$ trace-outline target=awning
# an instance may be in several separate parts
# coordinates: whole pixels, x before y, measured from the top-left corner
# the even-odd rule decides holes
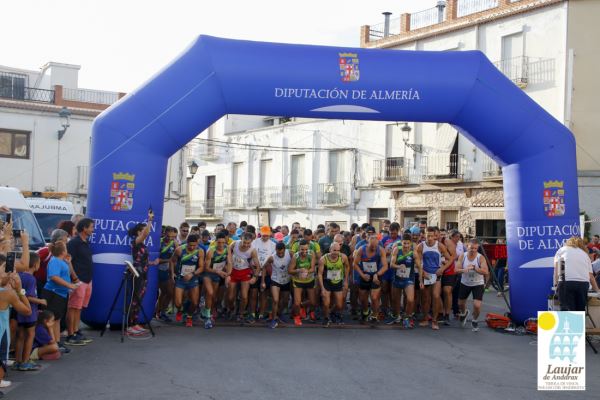
[[[471,217],[475,220],[479,219],[484,220],[505,220],[504,208],[496,207],[471,207],[469,210]]]

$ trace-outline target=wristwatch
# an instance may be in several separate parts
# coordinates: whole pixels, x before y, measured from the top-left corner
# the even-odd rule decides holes
[[[26,294],[26,290],[23,288],[21,288],[19,294],[23,296],[27,295]]]

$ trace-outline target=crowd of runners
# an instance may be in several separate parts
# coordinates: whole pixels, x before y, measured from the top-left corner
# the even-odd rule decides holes
[[[209,329],[223,321],[236,321],[242,324],[266,323],[268,327],[275,328],[282,323],[292,323],[299,326],[305,323],[320,323],[325,327],[355,320],[363,324],[399,324],[402,328],[427,327],[437,330],[455,320],[464,326],[470,318],[472,331],[479,331],[478,320],[489,269],[485,258],[480,253],[477,239],[464,239],[460,232],[428,227],[423,224],[403,228],[397,223],[385,222],[379,232],[368,224],[353,224],[349,231],[341,231],[339,224],[318,225],[314,231],[297,223],[276,227],[263,226],[258,229],[242,221],[238,227],[236,223],[218,224],[212,233],[203,222],[193,227],[184,222],[178,227],[163,226],[159,257],[155,262],[159,271],[159,293],[155,317],[166,323],[181,323],[188,327],[198,323]],[[466,302],[470,295],[473,300],[472,310],[467,309]],[[133,330],[130,334],[144,333]]]

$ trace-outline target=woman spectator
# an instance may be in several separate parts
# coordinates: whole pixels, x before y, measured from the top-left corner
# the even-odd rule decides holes
[[[139,277],[134,277],[133,286],[133,290],[129,312],[127,335],[133,335],[131,336],[143,334],[148,331],[139,324],[138,314],[146,291],[148,269],[150,264],[148,259],[149,255],[145,242],[150,233],[153,217],[152,210],[148,214],[147,224],[143,223],[139,223],[132,227],[128,232],[131,242],[131,248],[134,268],[138,271]],[[157,265],[159,261],[158,258],[151,265]]]
[[[68,220],[65,220],[58,223],[57,228],[60,229],[64,230],[68,235],[69,239],[77,234],[76,226],[72,221]]]
[[[588,255],[587,250],[582,238],[574,236],[567,240],[564,246],[557,251],[554,260],[554,281],[555,287],[558,283],[558,294],[562,311],[585,311],[587,302],[587,294],[590,283],[596,292],[600,292],[598,285],[594,278],[591,261]]]

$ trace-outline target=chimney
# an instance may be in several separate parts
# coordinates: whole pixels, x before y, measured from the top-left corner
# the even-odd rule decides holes
[[[385,12],[381,13],[384,15],[384,38],[388,37],[390,33],[390,17],[392,13],[390,12]]]
[[[440,23],[444,21],[444,16],[446,4],[446,1],[444,0],[439,0],[436,5],[436,6],[438,10],[438,23]]]

